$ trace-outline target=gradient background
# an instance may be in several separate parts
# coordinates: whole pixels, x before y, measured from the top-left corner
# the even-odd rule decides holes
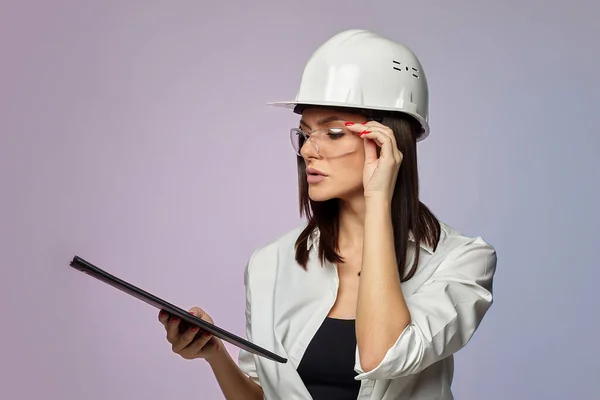
[[[0,337],[2,399],[221,399],[221,393],[204,361],[185,361],[172,353],[154,309],[67,267],[74,253],[184,307],[201,306],[222,326],[244,335],[243,269],[252,250],[298,224],[295,162],[287,131],[298,122],[293,113],[265,106],[266,101],[291,99],[295,94],[303,67],[315,47],[342,29],[368,28],[410,45],[421,59],[431,86],[431,136],[419,145],[422,197],[440,218],[468,235],[481,235],[497,248],[499,260],[495,286],[496,302],[471,344],[456,356],[456,399],[600,399],[598,283],[600,279],[597,251],[600,181],[599,25],[600,7],[597,1],[421,1],[417,2],[265,1],[242,2],[160,1],[5,0],[0,7],[0,188],[0,283],[2,311]]]

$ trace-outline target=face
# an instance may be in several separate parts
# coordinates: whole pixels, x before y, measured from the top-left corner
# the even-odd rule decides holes
[[[345,122],[362,123],[366,121],[365,117],[360,115],[319,108],[310,108],[303,112],[299,127],[304,132],[308,134],[308,139],[300,137],[300,154],[304,159],[307,169],[307,178],[309,189],[309,197],[314,201],[324,201],[335,198],[349,201],[358,196],[363,196],[363,185],[362,178],[364,163],[364,148],[363,139],[345,127]]]

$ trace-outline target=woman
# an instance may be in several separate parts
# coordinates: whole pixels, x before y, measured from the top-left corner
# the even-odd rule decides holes
[[[351,30],[339,33],[318,48],[306,66],[296,101],[272,104],[292,107],[301,117],[298,128],[292,129],[292,142],[297,153],[301,210],[309,222],[253,252],[245,272],[247,339],[289,359],[284,365],[241,351],[237,365],[217,338],[207,335],[192,342],[195,331],[178,334],[178,321],[165,314],[159,315],[174,351],[186,359],[203,358],[210,364],[226,399],[452,399],[453,355],[468,342],[492,303],[492,283],[496,265],[496,250],[480,238],[468,238],[441,222],[419,200],[416,143],[428,136],[428,86],[419,59],[405,46],[364,30]],[[190,312],[212,322],[204,311],[194,307]]]

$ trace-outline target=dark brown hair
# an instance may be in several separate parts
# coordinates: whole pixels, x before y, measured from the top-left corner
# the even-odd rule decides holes
[[[425,243],[435,250],[439,241],[441,230],[439,221],[428,208],[419,200],[419,185],[417,163],[416,139],[422,127],[414,118],[404,114],[394,113],[372,112],[354,109],[339,109],[339,111],[361,114],[376,120],[392,129],[399,149],[404,156],[398,174],[391,204],[392,220],[398,269],[402,282],[407,281],[415,274],[419,259],[419,245]],[[298,156],[298,176],[300,215],[307,217],[308,223],[297,239],[295,245],[295,259],[303,268],[307,267],[309,252],[307,241],[316,227],[320,232],[318,255],[321,262],[341,263],[344,259],[338,254],[339,200],[333,199],[322,202],[314,202],[309,198],[304,159]],[[415,259],[410,270],[406,274],[407,260],[407,248],[411,231],[416,246]],[[300,115],[304,109],[299,105],[294,111]]]

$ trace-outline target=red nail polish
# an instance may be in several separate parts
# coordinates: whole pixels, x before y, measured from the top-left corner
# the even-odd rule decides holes
[[[198,331],[198,327],[193,327],[192,326],[191,331],[194,332]]]
[[[211,337],[211,334],[208,332],[207,331],[204,335],[205,338],[207,338]]]
[[[360,136],[362,136],[362,135],[370,133],[372,131],[366,130],[362,131],[359,135]]]
[[[171,322],[174,323],[179,322],[179,318],[177,317],[173,318],[172,317]]]
[[[345,126],[351,126],[355,124],[354,122],[347,122],[346,121]]]

